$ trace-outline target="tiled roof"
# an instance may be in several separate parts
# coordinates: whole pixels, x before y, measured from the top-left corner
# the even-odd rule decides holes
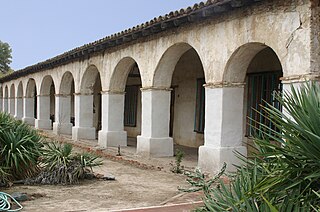
[[[205,2],[201,2],[187,8],[173,11],[163,16],[156,17],[153,19],[144,23],[117,33],[111,35],[98,40],[73,49],[57,56],[17,71],[0,79],[0,82],[5,82],[11,80],[33,73],[38,72],[64,64],[84,57],[97,52],[101,52],[107,49],[144,37],[161,32],[187,24],[207,19],[239,8],[244,7],[264,0],[208,0]]]

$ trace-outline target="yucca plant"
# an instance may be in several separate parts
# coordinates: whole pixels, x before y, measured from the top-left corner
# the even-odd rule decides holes
[[[256,192],[261,193],[266,193],[275,197],[274,201],[274,205],[280,208],[288,195],[295,195],[290,201],[295,203],[298,209],[307,211],[310,210],[310,204],[315,205],[320,205],[320,202],[313,190],[318,192],[320,188],[320,93],[320,87],[318,83],[312,82],[306,83],[298,90],[291,88],[291,92],[284,92],[283,97],[279,94],[277,97],[285,112],[283,112],[269,105],[264,108],[265,114],[264,116],[274,123],[278,129],[268,133],[269,127],[260,123],[260,129],[258,129],[260,136],[255,138],[255,142],[258,152],[254,157],[261,159],[260,164],[263,164],[262,168],[269,173],[255,187]],[[268,167],[269,164],[272,164],[272,168]]]
[[[86,153],[81,154],[73,152],[73,148],[71,144],[62,144],[54,142],[52,143],[46,143],[45,145],[44,152],[42,158],[42,163],[44,167],[44,171],[39,175],[35,181],[35,183],[54,184],[73,184],[78,182],[78,180],[84,178],[86,173],[92,171],[92,167],[101,165],[102,161],[96,156]]]
[[[42,158],[42,162],[48,170],[51,170],[58,165],[61,166],[67,166],[72,160],[72,148],[73,148],[71,144],[66,144],[62,145],[59,143],[55,142],[45,143],[44,146],[45,147],[43,153]]]
[[[8,168],[1,165],[0,166],[0,187],[6,185],[7,185],[7,184],[10,180],[9,181],[10,177],[10,176]]]
[[[27,178],[32,176],[38,172],[38,159],[42,153],[41,152],[42,145],[41,138],[36,131],[32,129],[27,125],[21,122],[22,121],[17,121],[9,115],[1,113],[0,116],[0,144],[1,166],[5,169],[7,169],[10,176],[12,180],[18,180]]]
[[[271,128],[259,122],[254,139],[254,146],[255,150],[251,158],[246,158],[238,153],[237,155],[243,160],[245,165],[237,167],[237,172],[231,179],[230,184],[226,184],[220,181],[219,186],[204,190],[205,195],[204,199],[205,207],[198,210],[207,211],[270,211],[274,212],[279,211],[283,212],[290,211],[305,212],[303,211],[319,210],[320,200],[319,196],[320,184],[320,85],[314,82],[307,82],[297,90],[291,87],[291,91],[275,96],[282,106],[284,113],[271,105],[263,106],[263,112],[259,114],[270,121],[277,128]]]

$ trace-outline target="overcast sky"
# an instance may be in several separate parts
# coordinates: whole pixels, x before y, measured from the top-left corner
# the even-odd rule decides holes
[[[119,0],[117,1],[107,0],[8,0],[0,0],[0,18],[1,22],[0,35],[0,40],[9,43],[13,51],[12,53],[13,59],[11,66],[15,71],[50,58],[79,46],[99,39],[112,34],[137,25],[159,16],[194,4],[200,2],[200,0]]]

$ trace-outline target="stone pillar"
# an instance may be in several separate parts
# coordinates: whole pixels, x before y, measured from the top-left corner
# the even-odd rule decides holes
[[[37,114],[37,118],[35,121],[35,127],[38,129],[48,129],[48,130],[52,129],[52,125],[51,127],[52,122],[50,119],[50,96],[48,95],[38,95],[37,98],[37,103],[38,107]]]
[[[24,97],[23,100],[23,116],[22,120],[28,124],[33,126],[35,125],[34,110],[34,97]]]
[[[8,99],[9,98],[5,97],[3,99],[3,112],[8,112]]]
[[[15,98],[14,97],[10,97],[8,100],[9,104],[8,109],[9,107],[9,112],[13,117],[15,114]]]
[[[0,97],[0,111],[2,111],[3,107],[3,97]]]
[[[100,146],[104,147],[108,147],[127,146],[127,133],[124,129],[124,93],[113,93],[110,92],[106,93],[102,93],[102,128],[99,132],[98,142]]]
[[[56,134],[67,134],[71,135],[72,133],[72,124],[70,119],[71,109],[71,96],[69,95],[65,95],[59,94],[61,95],[55,95],[55,121],[53,124],[53,132]]]
[[[168,89],[156,89],[152,88],[150,89],[141,89],[142,93],[142,123],[141,136],[137,136],[137,153],[156,157],[173,156],[173,139],[169,137],[169,131],[170,109],[170,95],[171,91]]]
[[[23,115],[23,101],[22,97],[16,97],[15,100],[15,115],[14,117],[19,120],[22,119]]]
[[[198,166],[204,171],[215,173],[219,172],[222,167],[224,162],[227,162],[227,171],[235,171],[233,164],[240,164],[241,162],[235,155],[235,150],[246,156],[247,149],[243,145],[243,130],[244,118],[243,113],[244,85],[235,87],[206,87],[205,124],[205,141],[203,146],[199,147],[199,153]]]
[[[93,95],[91,94],[75,94],[75,125],[72,129],[72,138],[73,140],[84,139],[95,139],[96,137],[96,130],[93,126]]]

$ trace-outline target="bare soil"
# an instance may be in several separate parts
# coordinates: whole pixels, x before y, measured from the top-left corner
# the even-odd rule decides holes
[[[21,203],[24,207],[23,211],[42,212],[44,211],[49,212],[53,211],[64,212],[101,211],[106,211],[159,205],[164,204],[169,201],[173,197],[179,194],[177,187],[180,186],[187,187],[185,176],[157,170],[139,168],[121,163],[104,159],[104,165],[95,169],[95,173],[105,174],[106,173],[112,174],[116,177],[116,181],[92,180],[86,180],[77,185],[67,186],[53,186],[49,185],[33,186],[28,186],[22,185],[18,186],[14,186],[3,191],[8,193],[17,192],[27,193],[31,200]]]
[[[111,161],[104,159],[104,165],[96,169],[95,172],[100,173],[111,173],[116,177],[116,181],[92,180],[86,180],[77,185],[67,186],[24,186],[15,186],[4,191],[8,193],[11,193],[16,191],[26,193],[31,197],[29,201],[22,202],[25,211],[39,212],[48,211],[70,212],[81,211],[108,211],[117,209],[121,209],[141,207],[158,205],[175,196],[179,193],[177,187],[186,185],[184,176],[155,170],[145,170],[120,163]]]

